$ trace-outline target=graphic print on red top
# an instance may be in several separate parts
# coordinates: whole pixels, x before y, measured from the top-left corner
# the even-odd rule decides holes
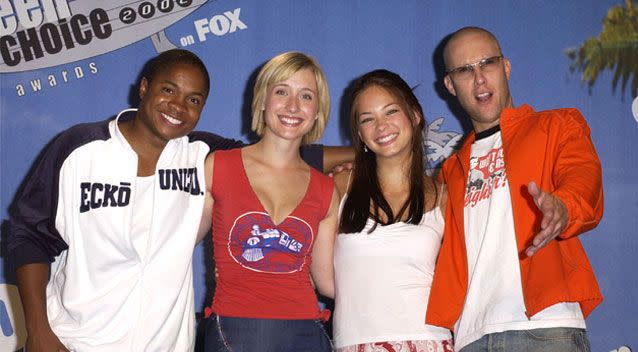
[[[311,168],[306,192],[299,204],[281,223],[275,225],[252,188],[244,168],[241,149],[215,152],[212,189],[214,201],[212,219],[213,253],[217,275],[213,303],[205,312],[207,317],[214,313],[222,316],[275,319],[317,319],[322,318],[315,292],[310,280],[310,271],[312,247],[320,223],[328,212],[334,187],[332,179]]]
[[[278,273],[289,273],[301,270],[304,264],[306,255],[313,242],[313,230],[304,220],[293,216],[289,216],[283,220],[281,224],[275,226],[267,213],[261,212],[248,212],[238,217],[229,232],[228,245],[228,250],[235,261],[245,268],[256,271]]]
[[[491,197],[493,191],[501,187],[507,186],[507,182],[506,171],[504,165],[503,150],[502,146],[489,150],[484,156],[477,157],[473,155],[470,159],[470,170],[469,177],[465,194],[465,202],[464,207],[474,207],[478,203]]]

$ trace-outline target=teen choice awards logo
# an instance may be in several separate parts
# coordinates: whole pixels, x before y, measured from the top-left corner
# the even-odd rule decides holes
[[[77,61],[95,56],[121,48],[150,36],[159,52],[166,50],[162,45],[175,46],[167,41],[163,30],[186,16],[208,1],[206,0],[165,0],[143,1],[118,0],[106,1],[83,1],[53,0],[36,2],[0,0],[0,56],[3,60],[0,64],[0,73],[15,72],[39,69]]]

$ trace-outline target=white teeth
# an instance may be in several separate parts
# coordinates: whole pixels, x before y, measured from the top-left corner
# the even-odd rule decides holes
[[[162,113],[162,117],[164,118],[170,123],[174,125],[180,125],[184,122],[170,116],[166,114]]]
[[[487,97],[492,93],[487,92],[486,93],[482,93],[477,95],[477,98],[483,98]]]
[[[290,125],[297,125],[301,123],[303,121],[300,119],[280,116],[280,120],[284,123]]]
[[[393,133],[393,134],[388,135],[377,139],[377,142],[380,143],[385,143],[393,139],[398,135],[397,133]]]

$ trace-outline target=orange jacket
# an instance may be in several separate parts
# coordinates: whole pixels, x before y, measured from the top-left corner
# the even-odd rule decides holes
[[[557,302],[579,302],[585,318],[603,299],[590,264],[579,240],[576,235],[593,229],[601,219],[603,210],[602,173],[599,159],[589,136],[589,129],[582,115],[575,109],[564,109],[536,112],[527,104],[515,109],[506,109],[502,112],[500,121],[505,163],[511,197],[524,300],[528,318]],[[452,329],[461,314],[468,286],[468,270],[464,231],[464,196],[468,173],[471,146],[475,138],[474,131],[466,138],[461,149],[444,163],[441,176],[448,188],[448,204],[446,210],[446,223],[442,245],[437,262],[427,310],[426,323]],[[567,208],[569,216],[568,224],[556,240],[551,241],[530,258],[525,255],[525,250],[539,230],[541,215],[527,189],[527,183],[535,180],[541,190],[551,193],[561,199]]]

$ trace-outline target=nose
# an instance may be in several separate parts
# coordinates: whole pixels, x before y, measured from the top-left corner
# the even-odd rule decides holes
[[[473,72],[475,85],[480,85],[485,83],[485,77],[483,72],[481,68],[479,67],[474,67]]]
[[[299,110],[299,103],[295,97],[291,97],[288,99],[287,106],[288,110],[291,112],[295,112]]]
[[[169,107],[174,110],[176,111],[180,111],[180,112],[185,110],[185,104],[184,99],[178,96],[174,96],[169,102]]]
[[[388,124],[388,121],[387,117],[382,117],[376,121],[376,126],[375,126],[377,131],[383,131],[387,128]]]

